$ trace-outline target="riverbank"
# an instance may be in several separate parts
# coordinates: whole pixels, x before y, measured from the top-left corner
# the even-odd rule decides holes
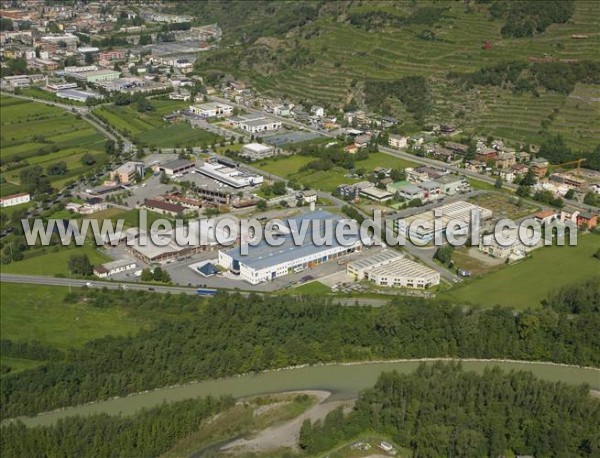
[[[147,408],[166,402],[171,402],[209,395],[217,396],[230,394],[237,398],[269,393],[309,390],[319,390],[330,391],[332,395],[329,400],[333,401],[354,399],[360,390],[372,386],[381,372],[395,370],[406,373],[414,370],[423,362],[428,363],[437,361],[454,362],[460,361],[465,369],[481,372],[487,367],[497,366],[504,370],[529,370],[540,378],[552,381],[561,381],[572,384],[588,383],[592,389],[600,390],[600,368],[572,366],[560,363],[485,359],[427,358],[401,359],[385,361],[370,361],[339,363],[327,363],[311,366],[305,365],[241,375],[214,380],[196,381],[181,385],[171,386],[129,395],[67,408],[40,414],[34,417],[18,417],[27,426],[47,425],[55,423],[59,419],[77,415],[89,415],[101,413],[112,415],[131,415],[143,408]]]

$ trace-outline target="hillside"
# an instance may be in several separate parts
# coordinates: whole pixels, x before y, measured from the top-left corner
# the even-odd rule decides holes
[[[521,2],[537,9],[533,12],[512,11],[514,3],[485,1],[459,2],[299,2],[292,3],[256,1],[250,9],[247,2],[227,2],[227,8],[213,2],[191,7],[199,17],[219,22],[224,29],[225,43],[220,51],[202,56],[197,65],[198,71],[205,76],[228,73],[251,81],[259,92],[268,96],[288,98],[308,104],[317,103],[334,108],[362,108],[398,116],[407,131],[428,123],[454,123],[466,131],[490,134],[517,141],[540,142],[547,132],[561,132],[573,148],[588,148],[595,145],[600,135],[600,89],[597,70],[600,63],[600,4],[591,1],[559,2]],[[428,95],[422,120],[410,113],[401,97],[386,97],[381,104],[368,106],[366,95],[371,85],[383,82],[397,82],[412,75],[425,78]],[[495,85],[485,84],[466,87],[450,77],[448,73],[466,75],[507,62],[522,65],[522,69],[515,79]],[[575,73],[571,68],[583,62],[595,65],[591,73],[583,77],[575,75],[568,86],[556,90],[546,77]],[[534,29],[507,30],[509,25],[518,22],[511,14],[533,23]],[[540,18],[542,12],[558,5],[571,4],[573,11],[548,13],[550,18]],[[524,33],[532,36],[513,37]]]

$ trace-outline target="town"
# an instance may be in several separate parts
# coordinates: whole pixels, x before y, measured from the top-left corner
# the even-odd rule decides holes
[[[250,18],[273,16],[291,26],[283,33],[266,19],[264,36],[250,20],[228,21],[221,2],[114,2],[1,1],[0,20],[1,197],[0,250],[3,302],[19,304],[18,287],[31,287],[31,305],[54,295],[57,306],[88,308],[88,302],[114,304],[128,296],[155,307],[146,319],[128,310],[132,321],[115,335],[151,328],[160,315],[157,303],[197,301],[201,304],[270,301],[318,301],[357,313],[384,313],[393,304],[456,304],[464,314],[473,308],[515,310],[514,316],[563,299],[562,290],[600,273],[600,154],[598,134],[598,55],[586,60],[587,45],[599,36],[586,22],[551,21],[552,40],[569,42],[560,57],[529,58],[515,65],[495,54],[503,44],[520,45],[520,37],[498,23],[510,16],[509,8],[468,1],[464,7],[426,5],[358,6],[325,2],[332,10],[306,2],[248,13]],[[346,91],[330,98],[303,80],[318,78],[319,54],[341,56],[327,68],[333,85],[343,79],[343,58],[371,58],[361,45],[349,51],[334,39],[346,28],[364,41],[379,33],[383,44],[397,30],[409,29],[418,46],[448,46],[445,34],[457,33],[447,21],[470,21],[471,15],[497,22],[496,39],[476,43],[482,70],[465,72],[460,61],[444,73],[444,83],[466,94],[461,116],[451,111],[456,99],[441,104],[439,74],[422,83],[429,64],[407,61],[420,70],[413,75],[353,78]],[[527,111],[525,98],[578,103],[576,113],[587,112],[593,123],[579,129],[554,129],[555,117],[567,116],[555,107],[533,135],[519,129],[473,120],[468,109],[479,95],[488,104],[487,91]],[[380,214],[405,244],[369,243],[354,233],[349,243],[318,244],[306,238],[297,244],[301,222],[317,225],[348,223],[353,229]],[[440,353],[360,353],[359,344],[327,359],[284,356],[269,349],[269,363],[244,367],[246,373],[289,366],[398,357],[470,357],[451,343]],[[369,456],[375,448],[378,454],[408,456],[406,444],[388,433],[346,437],[331,456]],[[519,239],[508,247],[490,235],[505,221],[532,227],[539,240],[531,245]],[[252,219],[281,243],[252,243],[254,233],[231,234],[222,227]],[[481,221],[477,239],[456,247],[450,241],[447,223],[463,223],[471,237],[473,214]],[[562,69],[547,70],[545,64],[580,66],[569,74],[572,92],[562,93],[548,80]],[[14,377],[29,370],[28,352],[14,350],[1,360]],[[108,223],[120,229],[87,235],[81,245],[69,242],[89,222]],[[372,319],[374,330],[398,338],[391,321],[403,319],[400,311]],[[45,242],[30,243],[27,233],[35,222],[56,221]],[[320,422],[293,434],[303,451],[325,451],[312,444],[302,445],[303,437],[322,434]],[[237,374],[232,356],[214,356],[232,371],[212,367],[209,379]],[[189,373],[162,385],[139,382],[136,392],[196,380]],[[285,54],[289,88],[269,66],[282,64]],[[518,323],[520,339],[541,324],[537,314],[530,324]],[[382,67],[372,66],[375,75],[398,56],[381,48]],[[539,360],[576,364],[557,354],[537,355]],[[6,334],[9,343],[25,322],[22,316]],[[577,17],[592,6],[574,1]],[[99,396],[77,397],[77,403],[91,402]],[[178,239],[192,235],[195,242],[180,245]],[[305,19],[292,22],[286,8]],[[523,236],[515,226],[503,234]],[[253,352],[267,352],[256,339]],[[197,310],[194,302],[179,318]],[[75,404],[67,401],[43,409]],[[495,68],[484,57],[494,55]],[[240,451],[255,450],[244,442]],[[164,243],[146,243],[159,237]],[[318,52],[308,46],[315,40]]]

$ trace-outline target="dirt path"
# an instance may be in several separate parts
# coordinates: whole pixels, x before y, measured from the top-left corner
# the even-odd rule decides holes
[[[332,394],[326,391],[316,391],[310,390],[306,391],[291,392],[291,394],[306,394],[318,397],[318,403],[290,421],[264,429],[251,439],[244,438],[235,440],[223,446],[220,450],[231,453],[257,453],[284,448],[288,448],[297,449],[300,429],[305,419],[309,419],[313,422],[319,419],[323,419],[329,412],[342,405],[351,405],[354,401],[343,401],[325,402]]]

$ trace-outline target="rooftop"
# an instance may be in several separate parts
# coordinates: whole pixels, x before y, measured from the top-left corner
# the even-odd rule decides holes
[[[349,267],[357,269],[367,269],[373,266],[386,262],[401,258],[404,256],[400,253],[393,250],[383,250],[373,255],[356,260],[349,263],[348,266]]]
[[[265,239],[255,246],[248,246],[248,255],[242,255],[240,246],[227,251],[228,255],[242,264],[251,268],[259,270],[332,249],[332,248],[343,246],[334,236],[331,243],[323,244],[319,246],[313,243],[311,235],[312,228],[321,234],[324,232],[325,221],[331,220],[333,231],[341,221],[351,222],[353,220],[343,219],[326,211],[315,211],[293,218],[286,219],[290,228],[299,228],[303,221],[308,220],[312,221],[306,236],[302,238],[300,245],[295,243],[294,234],[298,237],[297,231],[291,234],[279,235],[278,238],[285,240],[280,246],[270,246]],[[360,240],[358,227],[354,226],[356,230],[352,235],[346,233],[346,239],[351,242],[350,247]]]

